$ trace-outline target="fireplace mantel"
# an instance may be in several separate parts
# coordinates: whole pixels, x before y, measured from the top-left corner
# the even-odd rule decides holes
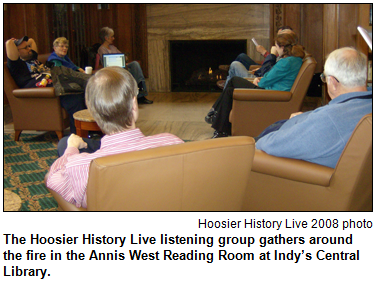
[[[251,40],[254,36],[260,44],[269,50],[269,23],[270,13],[268,4],[147,4],[147,17],[149,81],[149,89],[153,92],[167,92],[171,91],[169,44],[169,40],[215,40],[238,39],[247,39],[247,53],[256,60],[262,60],[262,57],[256,52],[255,47]]]

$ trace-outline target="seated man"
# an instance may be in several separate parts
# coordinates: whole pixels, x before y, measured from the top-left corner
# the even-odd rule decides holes
[[[10,73],[19,88],[34,88],[39,86],[40,82],[44,79],[46,75],[51,75],[51,70],[38,61],[37,45],[33,39],[26,36],[18,40],[13,38],[8,40],[6,43],[7,63]],[[66,109],[69,115],[70,121],[70,131],[75,134],[76,130],[73,115],[75,112],[86,109],[84,95],[85,94],[81,93],[80,94],[60,95],[60,100],[62,107]],[[53,86],[51,78],[50,80],[49,78],[47,86],[51,87]]]
[[[242,53],[233,61],[229,67],[228,75],[226,80],[221,80],[217,82],[217,86],[222,89],[226,87],[228,82],[231,78],[236,76],[245,78],[249,76],[249,72],[251,67],[258,64],[254,61],[246,54]],[[260,68],[254,70],[254,77],[263,77],[276,63],[279,59],[278,53],[275,46],[272,46],[271,53],[268,53],[264,47],[259,45],[255,48],[261,53],[262,53],[265,59]],[[296,43],[299,41],[296,35],[289,26],[282,26],[278,31],[277,36],[282,33],[291,33],[294,37]]]
[[[105,134],[101,141],[100,149],[92,153],[80,153],[79,150],[87,147],[87,140],[73,134],[67,139],[62,139],[60,143],[67,142],[67,147],[63,155],[53,163],[48,174],[45,179],[47,187],[57,192],[67,201],[74,204],[78,207],[86,207],[87,203],[86,194],[90,162],[96,158],[120,153],[175,144],[183,143],[183,141],[174,135],[165,133],[152,136],[144,136],[135,124],[138,117],[138,106],[137,101],[138,87],[136,81],[129,72],[122,68],[118,67],[107,67],[96,72],[88,82],[86,90],[86,102],[89,110],[98,125]]]
[[[357,124],[363,116],[372,112],[372,90],[366,88],[367,78],[367,59],[365,55],[352,48],[347,47],[332,51],[326,61],[322,78],[323,82],[327,83],[328,93],[332,100],[327,105],[305,113],[295,113],[291,115],[290,119],[284,122],[280,122],[278,126],[273,125],[265,130],[269,133],[262,133],[256,143],[256,148],[266,152],[266,153],[280,157],[285,157],[304,160],[326,166],[334,168],[346,144]]]

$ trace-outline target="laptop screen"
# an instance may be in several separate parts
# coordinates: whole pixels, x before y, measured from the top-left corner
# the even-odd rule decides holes
[[[125,59],[125,55],[123,54],[118,53],[116,54],[103,54],[103,67],[116,66],[122,67],[125,68],[126,64]]]

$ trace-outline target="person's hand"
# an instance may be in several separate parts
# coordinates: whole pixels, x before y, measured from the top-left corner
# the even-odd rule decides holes
[[[303,113],[304,112],[294,112],[296,113],[292,113],[290,116],[290,119],[294,117]]]
[[[262,55],[264,55],[267,51],[263,46],[259,45],[257,45],[256,48],[257,52],[258,52]]]
[[[79,68],[78,71],[82,73],[86,73],[85,72],[82,68]]]
[[[278,56],[279,56],[276,46],[272,46],[271,51],[270,53],[275,55]]]
[[[257,77],[253,80],[253,84],[257,86],[258,86],[259,81],[260,83],[261,78],[260,77]]]
[[[78,149],[87,148],[87,144],[82,138],[77,135],[73,134],[71,134],[67,141],[67,147],[74,147]]]

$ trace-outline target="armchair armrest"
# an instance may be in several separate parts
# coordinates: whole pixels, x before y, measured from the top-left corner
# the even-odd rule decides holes
[[[286,102],[291,100],[292,94],[291,92],[285,91],[268,90],[258,89],[247,89],[235,88],[233,94],[233,100],[246,101],[284,101]]]
[[[273,176],[291,180],[301,182],[328,187],[330,185],[330,181],[335,169],[301,160],[292,159],[273,156],[259,150],[256,150],[254,158],[253,165],[251,171]]]
[[[29,88],[19,89],[13,90],[13,95],[18,98],[56,98],[55,91],[56,90],[52,87],[47,87],[43,88]]]

